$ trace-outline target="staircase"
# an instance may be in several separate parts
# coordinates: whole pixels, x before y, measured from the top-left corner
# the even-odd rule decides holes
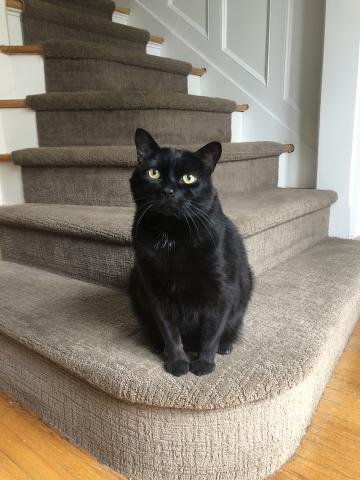
[[[109,0],[25,0],[22,15],[24,45],[1,47],[4,55],[42,55],[46,93],[37,92],[22,99],[0,100],[0,108],[8,106],[31,111],[36,119],[38,148],[25,148],[1,156],[22,168],[25,203],[0,207],[0,242],[2,258],[0,265],[0,386],[81,447],[131,480],[262,480],[274,472],[293,455],[304,434],[334,366],[358,318],[360,309],[360,243],[328,237],[329,210],[337,197],[334,192],[303,189],[281,189],[277,187],[279,156],[293,147],[272,142],[231,143],[232,112],[246,116],[247,106],[231,100],[188,95],[187,76],[205,72],[185,62],[145,54],[149,32],[111,22],[114,4]],[[137,161],[132,139],[136,127],[147,128],[160,143],[181,145],[192,150],[213,139],[223,142],[223,155],[213,177],[226,213],[235,222],[243,236],[256,277],[256,288],[248,311],[242,338],[231,356],[217,358],[217,369],[211,376],[174,378],[164,371],[161,358],[145,347],[130,309],[125,289],[133,259],[130,232],[133,210],[128,178]]]

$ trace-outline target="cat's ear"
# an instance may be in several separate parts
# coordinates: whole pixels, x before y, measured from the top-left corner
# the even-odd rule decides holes
[[[222,151],[222,147],[221,143],[217,142],[211,142],[201,148],[195,152],[195,155],[202,160],[206,168],[210,174],[213,173],[217,163],[221,156]]]
[[[138,162],[141,163],[143,159],[150,156],[156,152],[160,147],[149,133],[145,129],[138,128],[135,133],[135,143],[136,145]]]

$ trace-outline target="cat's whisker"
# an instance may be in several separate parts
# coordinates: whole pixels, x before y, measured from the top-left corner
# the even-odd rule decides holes
[[[194,204],[197,203],[191,200],[189,201],[191,205],[195,210],[203,215],[213,227],[214,229],[215,227],[215,226],[212,221],[210,217],[204,210]]]
[[[186,213],[184,213],[184,217],[186,222],[188,226],[189,232],[189,238],[190,240],[192,235],[190,234],[192,233],[191,231],[191,227],[187,217]]]
[[[146,213],[153,207],[154,203],[152,202],[143,212],[137,221],[135,227],[136,233],[138,228],[138,227],[140,223],[140,222]]]
[[[200,215],[200,214],[193,209],[192,212],[194,216],[198,219],[205,228],[207,231],[210,237],[211,238],[214,245],[216,248],[216,243],[208,227],[207,226],[205,220],[206,220],[205,216],[203,219]],[[189,205],[190,209],[191,208],[194,207]],[[209,223],[209,225],[211,229],[211,225]]]
[[[197,232],[197,235],[200,236],[200,232],[197,224],[194,218],[193,217],[193,213],[190,209],[188,205],[185,205],[185,206],[187,210],[190,214],[188,218],[189,218],[190,222],[191,221],[195,228]]]

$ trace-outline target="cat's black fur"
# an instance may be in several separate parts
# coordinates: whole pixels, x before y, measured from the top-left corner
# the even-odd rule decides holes
[[[160,148],[152,137],[145,130],[137,129],[135,137],[139,162],[130,179],[131,189],[137,206],[132,231],[135,259],[130,284],[130,293],[134,310],[156,352],[165,351],[167,356],[165,367],[172,374],[178,376],[190,371],[197,375],[208,374],[215,369],[215,353],[227,354],[231,352],[233,343],[238,337],[252,289],[252,277],[243,242],[234,224],[224,215],[215,189],[212,184],[211,175],[221,154],[221,144],[217,142],[210,143],[194,153],[172,148]],[[192,174],[199,180],[187,186],[181,178],[186,174]],[[158,179],[150,179],[148,169],[156,169],[162,176]],[[196,352],[198,356],[190,362],[185,351]]]

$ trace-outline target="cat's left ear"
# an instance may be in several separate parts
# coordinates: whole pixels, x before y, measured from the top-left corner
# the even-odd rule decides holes
[[[212,174],[215,168],[217,163],[221,156],[222,151],[222,147],[221,143],[217,142],[211,142],[201,148],[195,152],[195,155],[201,159],[205,165],[209,173]]]
[[[135,133],[135,143],[136,145],[138,162],[141,163],[145,158],[149,157],[161,148],[159,146],[150,134],[144,129],[138,128]]]

